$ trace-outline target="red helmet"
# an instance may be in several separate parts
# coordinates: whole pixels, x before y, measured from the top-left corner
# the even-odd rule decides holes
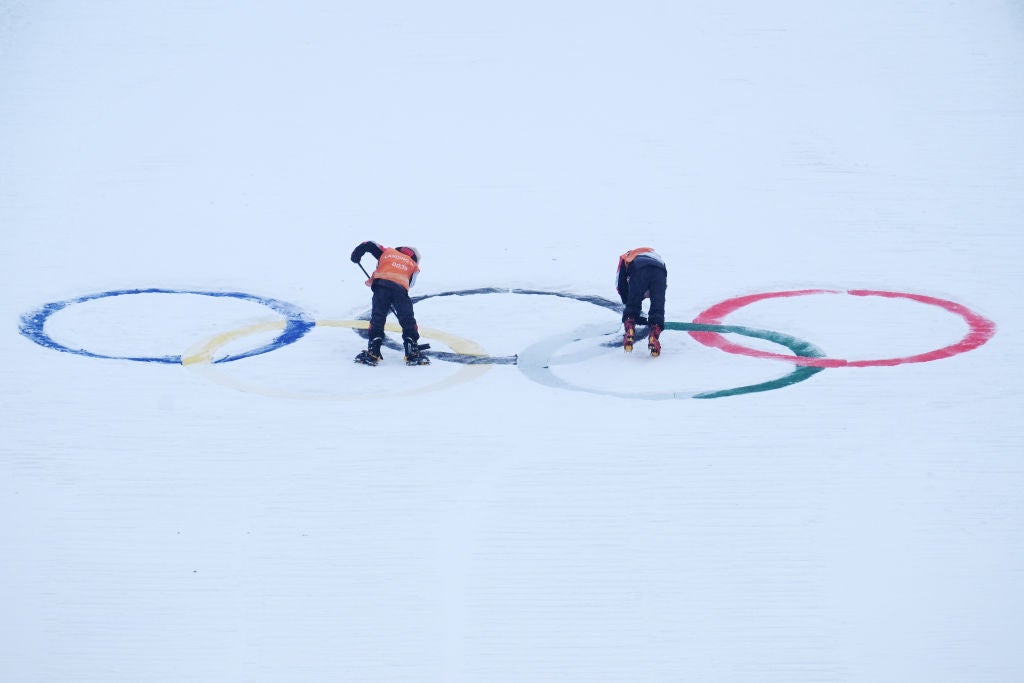
[[[420,256],[418,250],[413,247],[405,246],[398,246],[396,250],[412,258],[418,264]]]

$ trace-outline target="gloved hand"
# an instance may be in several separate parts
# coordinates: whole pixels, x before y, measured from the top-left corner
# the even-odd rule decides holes
[[[636,324],[639,325],[647,326],[649,323],[648,319],[642,315],[640,315],[636,321]]]
[[[350,258],[353,263],[360,263],[362,254],[357,255],[354,251]]]

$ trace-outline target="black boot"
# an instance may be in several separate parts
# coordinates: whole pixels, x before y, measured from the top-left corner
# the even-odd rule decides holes
[[[382,360],[381,347],[383,343],[383,337],[375,337],[369,340],[367,350],[360,352],[354,360],[359,363],[375,366]]]
[[[423,347],[419,345],[417,340],[414,340],[408,337],[403,337],[406,365],[426,365],[430,363],[429,359],[423,351]]]
[[[369,340],[367,352],[378,361],[382,360],[381,347],[384,341],[383,337],[375,337]]]

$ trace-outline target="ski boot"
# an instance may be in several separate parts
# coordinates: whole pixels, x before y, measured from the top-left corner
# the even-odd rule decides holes
[[[422,351],[430,345],[419,345],[417,341],[410,338],[403,338],[405,353],[405,358],[406,364],[410,366],[419,365],[426,365],[430,364],[430,358]]]
[[[623,322],[625,331],[623,339],[623,347],[625,352],[632,352],[634,344],[635,334],[635,323],[632,318],[628,318]]]
[[[661,354],[660,334],[663,328],[659,325],[651,325],[649,333],[648,344],[649,352],[652,357],[657,357]]]
[[[376,366],[382,359],[381,347],[383,343],[383,337],[376,337],[369,340],[367,349],[361,352],[355,357],[354,362],[372,366]]]

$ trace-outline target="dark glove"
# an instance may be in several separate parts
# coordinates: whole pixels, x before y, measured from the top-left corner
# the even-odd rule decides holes
[[[648,319],[642,315],[639,315],[636,321],[637,326],[638,325],[647,326],[649,323]]]

